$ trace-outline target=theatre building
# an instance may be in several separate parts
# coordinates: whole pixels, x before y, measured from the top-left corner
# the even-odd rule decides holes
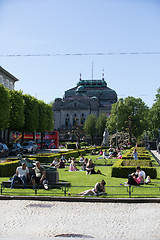
[[[67,133],[69,134],[73,127],[76,121],[78,121],[79,125],[84,123],[87,118],[90,114],[94,114],[98,117],[101,113],[105,113],[108,118],[111,112],[111,108],[112,104],[116,103],[117,99],[117,95],[115,91],[108,87],[106,82],[103,77],[101,80],[82,80],[80,75],[80,79],[77,86],[65,91],[64,98],[56,98],[53,106],[54,118],[54,130],[59,130],[61,134]]]

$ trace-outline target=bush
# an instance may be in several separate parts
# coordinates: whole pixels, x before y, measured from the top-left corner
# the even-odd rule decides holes
[[[111,171],[111,175],[112,177],[123,178],[128,178],[128,175],[134,172],[135,172],[135,166],[123,166],[123,160],[121,159],[117,161],[113,166]],[[148,177],[148,175],[152,178],[150,179],[155,179],[157,177],[157,173],[156,168],[152,167],[141,166],[142,168],[145,172]]]
[[[67,143],[67,149],[76,149],[77,148],[76,143]]]
[[[0,163],[0,177],[2,177],[13,176],[15,173],[16,169],[19,165],[19,163],[18,163],[19,161],[11,161],[13,162]]]

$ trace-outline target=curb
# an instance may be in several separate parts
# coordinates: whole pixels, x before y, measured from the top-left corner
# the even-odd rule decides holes
[[[100,202],[101,203],[160,203],[160,198],[96,198],[74,197],[59,197],[41,196],[14,196],[4,195],[0,195],[0,200],[26,200],[43,201],[52,201],[69,202],[81,202],[96,203]]]

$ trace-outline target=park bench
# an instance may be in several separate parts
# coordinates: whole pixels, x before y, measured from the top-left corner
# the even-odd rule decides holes
[[[50,188],[48,189],[53,189],[57,188],[62,189],[62,192],[63,190],[65,197],[68,190],[71,186],[71,183],[69,182],[49,182],[48,187]],[[1,184],[1,195],[3,194],[3,190],[6,188],[10,188],[11,186],[11,181],[3,181]],[[41,189],[43,189],[43,185],[42,184],[38,185],[39,186],[35,189],[33,189],[33,186],[31,183],[28,183],[27,186],[28,189],[32,189],[35,191],[35,195],[36,195],[38,190]],[[15,188],[16,189],[23,189],[24,187],[22,183],[23,182],[17,182],[16,181],[14,189]]]

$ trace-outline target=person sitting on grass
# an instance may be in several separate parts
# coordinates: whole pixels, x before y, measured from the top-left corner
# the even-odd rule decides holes
[[[79,195],[84,196],[88,196],[86,195],[93,196],[97,196],[105,194],[105,187],[106,183],[103,179],[100,183],[98,182],[96,183],[94,188],[89,190],[87,190],[79,194]]]
[[[142,170],[140,166],[139,165],[136,169],[136,173],[129,174],[128,180],[127,184],[132,185],[134,185],[147,184],[151,182],[150,176],[147,176],[147,179],[146,177],[146,173]],[[146,180],[144,179],[146,178]]]
[[[59,163],[55,166],[58,168],[65,168],[65,162],[61,159],[59,159]]]
[[[85,158],[83,164],[81,168],[83,171],[86,171],[86,167],[88,160],[88,158]]]
[[[29,181],[30,178],[29,173],[29,169],[27,168],[25,163],[22,163],[22,166],[17,167],[16,172],[16,173],[13,177],[11,184],[11,188],[10,186],[11,189],[14,188],[15,184],[16,181],[21,182],[23,183],[24,187],[25,190],[27,187],[26,185],[27,181],[27,176]]]
[[[50,165],[50,167],[56,167],[58,163],[58,159],[56,158],[55,157],[53,161]]]
[[[108,158],[109,154],[108,156],[107,151],[105,148],[105,151],[103,153],[103,159],[104,159]]]
[[[98,155],[102,156],[103,154],[103,153],[102,149],[101,149],[98,154]]]
[[[32,182],[33,186],[33,190],[34,189],[37,187],[35,186],[37,182],[38,186],[39,184],[43,184],[45,190],[48,190],[48,180],[46,178],[46,173],[45,168],[41,166],[39,161],[37,161],[36,164],[37,165],[33,168],[31,169],[34,170],[34,173],[31,177]]]
[[[84,158],[82,154],[81,155],[79,161],[81,163],[85,162],[84,161]]]
[[[86,175],[89,174],[95,174],[96,172],[95,171],[95,167],[93,161],[92,163],[92,159],[89,159],[87,164],[86,167],[86,172],[87,170]]]
[[[65,154],[62,154],[61,158],[65,163],[66,161]]]
[[[72,159],[71,161],[69,171],[79,171],[76,166],[74,161]]]

